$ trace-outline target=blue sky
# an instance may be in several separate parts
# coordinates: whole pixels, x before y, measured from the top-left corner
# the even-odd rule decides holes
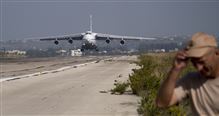
[[[150,37],[155,36],[182,35],[190,35],[196,32],[201,31],[219,36],[219,1],[207,0],[194,0],[190,1],[180,0],[140,0],[142,1],[126,0],[115,1],[109,0],[89,0],[85,1],[65,0],[1,0],[1,40],[20,39],[36,37],[52,36],[79,33],[89,30],[89,15],[93,14],[93,31],[103,33],[121,35]]]

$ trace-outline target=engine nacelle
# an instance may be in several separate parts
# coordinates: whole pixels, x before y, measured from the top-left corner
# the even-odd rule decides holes
[[[108,44],[112,41],[110,39],[106,39],[106,43]]]
[[[121,45],[124,45],[125,43],[124,39],[123,41],[122,39],[120,42]]]
[[[58,45],[60,43],[56,40],[55,39],[54,44]]]
[[[70,39],[67,41],[71,44],[74,42],[72,41],[74,40]]]

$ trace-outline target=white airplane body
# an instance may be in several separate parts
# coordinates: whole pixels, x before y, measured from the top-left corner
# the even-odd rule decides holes
[[[92,16],[90,16],[90,31],[84,32],[86,33],[81,33],[69,35],[58,36],[50,37],[41,38],[40,40],[43,41],[54,41],[54,42],[56,45],[60,43],[58,42],[61,40],[66,40],[71,44],[72,44],[74,40],[82,40],[81,51],[87,50],[91,50],[93,49],[98,50],[96,42],[96,40],[102,40],[106,42],[108,45],[111,41],[112,40],[120,40],[120,44],[122,45],[125,44],[125,40],[156,40],[156,38],[147,38],[141,37],[125,36],[114,35],[108,34],[96,33],[92,32]]]

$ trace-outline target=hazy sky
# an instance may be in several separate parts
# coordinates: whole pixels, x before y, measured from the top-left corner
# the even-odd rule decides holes
[[[198,31],[202,31],[219,36],[219,0],[149,0],[143,0],[139,1],[133,0],[89,0],[85,1],[79,0],[78,1],[72,0],[1,0],[1,39],[5,40],[14,39],[19,39],[37,37],[52,36],[79,33],[89,30],[89,14],[93,14],[93,31],[96,32],[120,35],[139,36],[149,37],[153,36],[174,35],[188,35]]]

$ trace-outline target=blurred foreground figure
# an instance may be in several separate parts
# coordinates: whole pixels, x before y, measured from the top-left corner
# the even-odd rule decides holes
[[[183,100],[183,98],[189,98],[191,102],[191,107],[194,115],[205,115],[212,116],[219,115],[219,50],[217,49],[217,45],[216,38],[213,36],[205,33],[199,32],[193,35],[190,41],[185,49],[177,53],[174,60],[173,65],[167,77],[162,84],[157,96],[156,103],[157,107],[167,107],[175,104]],[[197,70],[196,72],[191,72],[187,74],[183,78],[178,78],[179,75],[187,65],[190,60],[193,65]]]

